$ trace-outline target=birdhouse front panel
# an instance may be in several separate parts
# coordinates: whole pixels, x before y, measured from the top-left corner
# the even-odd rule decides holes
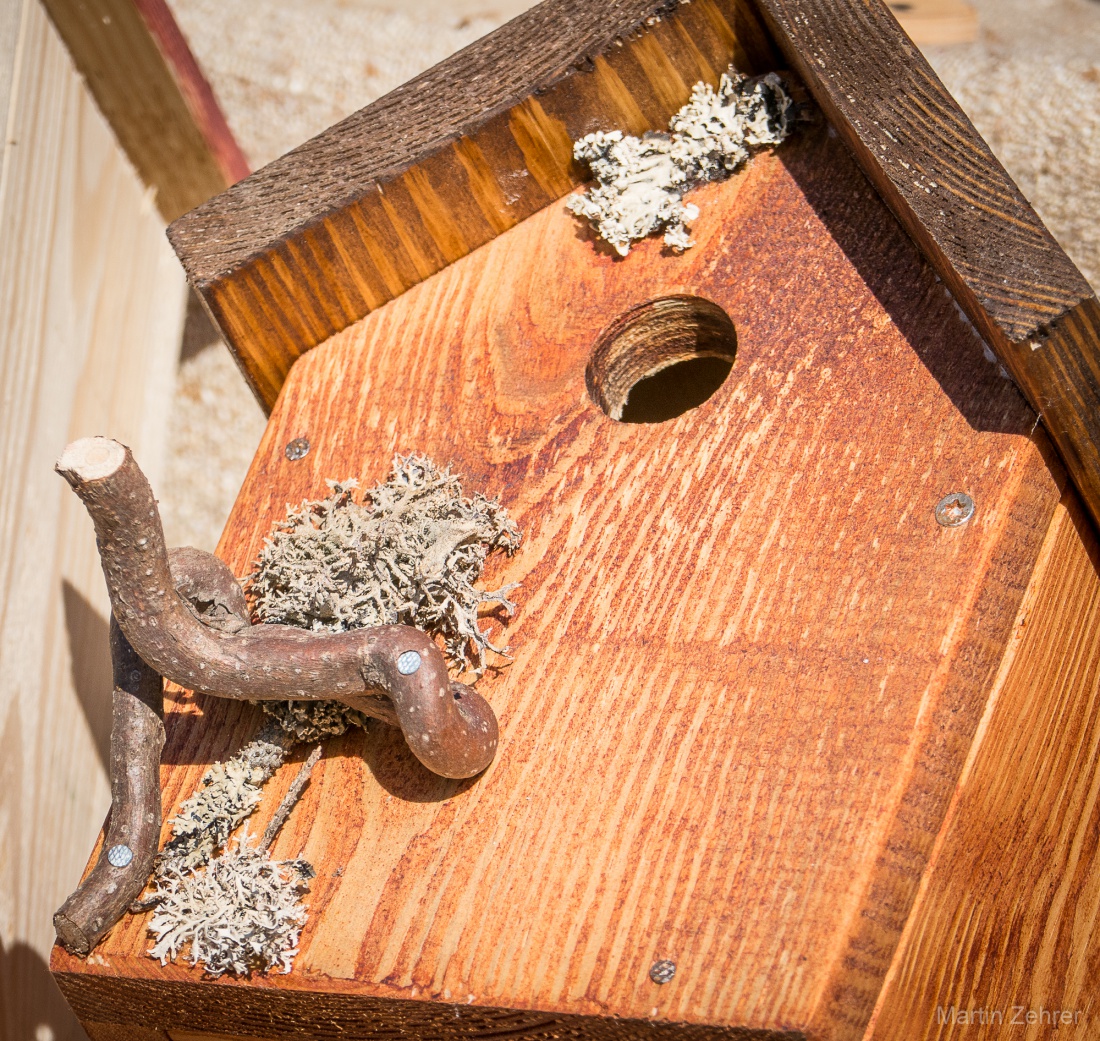
[[[395,454],[421,452],[461,474],[466,488],[499,497],[524,534],[514,556],[491,558],[485,588],[514,584],[515,617],[487,611],[479,624],[501,648],[476,686],[500,718],[500,751],[483,776],[456,782],[429,774],[394,729],[375,723],[333,740],[274,850],[314,864],[308,918],[292,973],[248,980],[204,980],[200,970],[151,960],[144,916],[123,920],[88,963],[57,954],[54,969],[89,996],[97,978],[126,977],[144,998],[150,1027],[258,1037],[296,1037],[309,999],[349,1038],[384,1037],[413,1021],[440,1038],[489,1029],[547,1036],[655,1032],[732,1036],[745,1029],[857,1038],[866,1026],[982,713],[1063,480],[1030,409],[824,121],[816,121],[727,180],[697,190],[693,248],[678,253],[649,238],[621,258],[557,201],[337,334],[295,362],[222,540],[220,554],[243,576],[289,505],[326,495],[326,480],[382,481]],[[162,773],[167,819],[212,763],[229,756],[259,728],[260,712],[247,704],[176,694]],[[273,808],[298,767],[291,762],[271,781]]]

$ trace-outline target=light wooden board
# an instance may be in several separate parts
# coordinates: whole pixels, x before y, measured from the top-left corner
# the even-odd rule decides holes
[[[971,5],[960,0],[889,0],[887,5],[909,37],[920,47],[953,45],[975,41],[978,35],[979,23],[977,12]]]
[[[1057,512],[1013,634],[1011,646],[916,906],[876,1014],[873,1041],[997,1037],[1094,1039],[1100,1037],[1100,676],[1100,543],[1077,497],[1070,492]]]
[[[81,1036],[48,974],[46,962],[53,936],[51,915],[79,878],[88,842],[93,841],[110,802],[104,762],[110,727],[110,674],[106,640],[108,608],[93,533],[77,502],[51,468],[62,447],[74,436],[107,432],[132,444],[159,475],[184,303],[183,277],[164,239],[162,220],[109,130],[37,0],[22,3],[0,193],[0,476],[0,698],[0,1034],[11,1039]]]
[[[502,722],[499,758],[482,778],[458,785],[425,774],[395,734],[379,726],[332,742],[276,851],[307,855],[319,868],[296,971],[256,982],[203,984],[198,971],[148,960],[144,918],[123,921],[89,964],[55,951],[54,971],[83,1016],[162,1029],[286,1038],[304,1036],[320,1022],[360,1039],[417,1024],[442,1034],[522,1028],[533,1036],[583,1028],[605,1036],[661,1036],[661,1026],[686,1021],[700,1038],[716,1029],[801,1030],[822,1038],[858,1038],[867,1024],[994,678],[1059,492],[1030,409],[993,363],[949,295],[852,163],[840,140],[818,124],[732,181],[698,191],[697,247],[678,258],[651,240],[618,261],[555,203],[302,357],[284,388],[221,545],[240,575],[288,504],[324,493],[324,478],[382,479],[394,451],[423,450],[466,475],[467,487],[501,496],[526,533],[516,558],[492,566],[484,582],[521,581],[519,615],[506,631],[516,660],[480,683]],[[667,425],[617,425],[589,400],[584,370],[600,330],[630,306],[673,292],[713,299],[736,323],[740,347],[731,377],[710,402]],[[164,784],[170,814],[213,759],[228,756],[259,724],[255,710],[216,699],[182,699],[171,714]],[[979,511],[967,528],[942,529],[932,517],[937,499],[959,489],[974,495]],[[658,987],[646,973],[661,956],[677,961],[675,981]],[[291,764],[272,782],[264,806],[273,808],[297,767]],[[302,462],[287,460],[284,445],[302,435],[314,446]]]
[[[172,220],[248,175],[251,167],[232,134],[210,88],[164,0],[42,0],[100,108],[142,179],[156,191],[156,204],[165,220]]]

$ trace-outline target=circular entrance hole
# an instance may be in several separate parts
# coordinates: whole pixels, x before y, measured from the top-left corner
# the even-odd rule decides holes
[[[730,373],[736,352],[736,332],[731,319],[717,304],[699,297],[680,295],[655,299],[627,311],[610,324],[599,336],[586,372],[586,384],[593,401],[613,420],[630,423],[658,423],[671,420],[702,404],[716,392]]]

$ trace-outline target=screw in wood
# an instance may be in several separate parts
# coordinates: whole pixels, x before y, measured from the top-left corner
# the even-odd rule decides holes
[[[676,964],[672,960],[666,959],[661,959],[654,962],[649,971],[649,977],[654,983],[661,984],[670,982],[673,978],[676,972]]]
[[[112,847],[108,850],[107,857],[109,863],[116,868],[124,868],[130,865],[133,859],[133,852],[128,846],[121,844]]]
[[[401,675],[410,675],[418,671],[422,663],[422,659],[418,652],[410,650],[400,654],[397,663],[398,670]]]
[[[965,493],[960,492],[947,495],[937,503],[934,513],[937,521],[941,526],[952,527],[960,526],[970,520],[975,511],[975,504],[973,499]]]
[[[285,448],[285,454],[288,460],[297,461],[305,457],[310,450],[311,446],[309,440],[304,437],[297,437],[288,442]]]

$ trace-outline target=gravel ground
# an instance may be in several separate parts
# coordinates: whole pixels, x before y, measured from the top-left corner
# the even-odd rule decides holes
[[[378,0],[169,0],[245,151],[259,167],[527,8],[525,0],[411,0],[397,10]],[[927,51],[932,64],[1062,245],[1095,287],[1100,278],[1100,0],[973,0],[983,27],[976,43]],[[200,308],[192,306],[182,347],[168,476],[161,500],[169,543],[213,549],[263,430],[264,417]]]
[[[979,0],[982,34],[975,44],[958,47],[933,49],[928,52],[930,62],[1055,236],[1094,287],[1100,286],[1100,0]]]

